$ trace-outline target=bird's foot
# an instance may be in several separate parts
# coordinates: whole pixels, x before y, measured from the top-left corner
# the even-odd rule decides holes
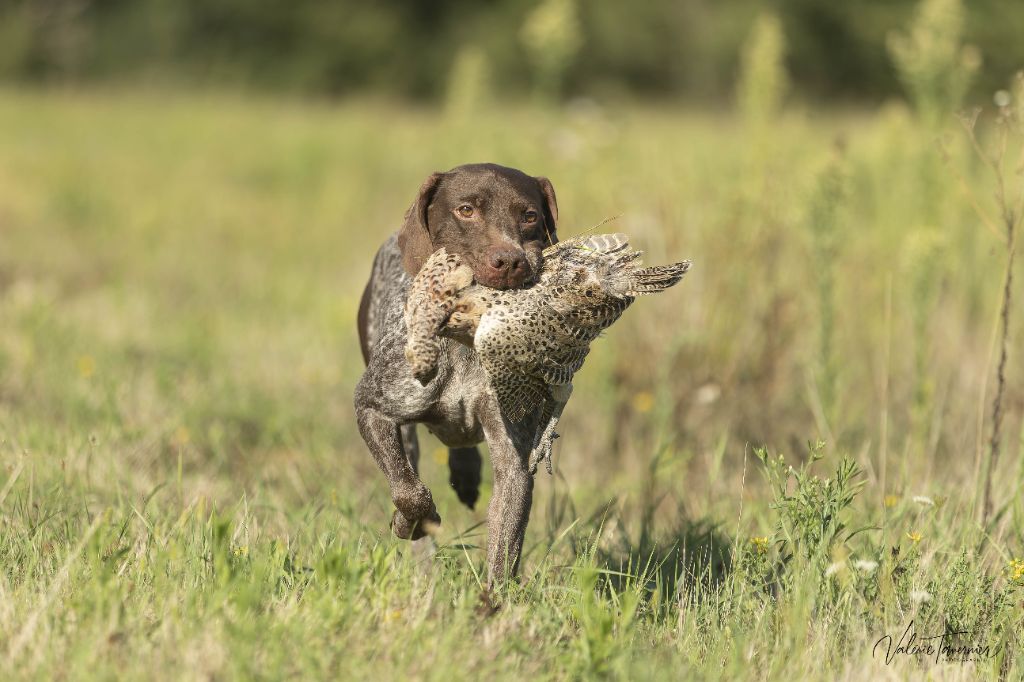
[[[552,460],[552,453],[553,441],[561,435],[552,431],[550,435],[545,434],[541,436],[531,453],[529,471],[531,475],[535,475],[541,462],[543,461],[548,474],[553,475]]]

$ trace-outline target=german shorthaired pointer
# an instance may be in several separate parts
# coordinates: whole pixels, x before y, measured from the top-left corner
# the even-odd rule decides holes
[[[355,391],[355,410],[360,433],[387,479],[395,509],[391,524],[394,533],[401,538],[419,539],[431,525],[441,521],[430,492],[418,476],[419,451],[415,424],[422,423],[449,448],[450,481],[462,502],[473,508],[479,494],[481,459],[477,444],[486,439],[494,472],[493,496],[488,509],[488,579],[491,584],[516,576],[532,501],[533,482],[528,461],[540,421],[539,413],[513,424],[503,417],[478,359],[471,348],[444,338],[436,375],[424,385],[415,378],[404,354],[407,337],[403,311],[412,278],[430,255],[440,247],[463,258],[480,284],[499,289],[518,288],[531,282],[540,270],[542,249],[556,242],[557,205],[553,187],[546,178],[528,176],[520,171],[492,164],[471,164],[431,175],[423,184],[398,233],[389,238],[378,251],[359,309],[358,323],[361,346],[367,367]]]

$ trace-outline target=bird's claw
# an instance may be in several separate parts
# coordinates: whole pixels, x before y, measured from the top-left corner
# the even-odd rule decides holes
[[[554,440],[560,437],[560,434],[556,432],[552,432],[551,439],[548,441],[544,459],[548,475],[553,475],[552,467],[553,467],[552,459],[553,445]]]
[[[531,476],[536,476],[540,462],[545,459],[543,452],[541,450],[540,446],[536,446],[531,452],[529,463],[529,472]]]
[[[543,461],[548,474],[553,476],[552,453],[553,441],[561,436],[553,431],[550,438],[542,438],[540,442],[536,445],[531,453],[529,471],[531,476],[536,475],[539,465]]]

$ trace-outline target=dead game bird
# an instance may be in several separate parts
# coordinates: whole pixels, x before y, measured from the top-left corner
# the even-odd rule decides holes
[[[404,311],[409,338],[404,352],[418,381],[426,385],[436,372],[440,348],[437,336],[447,336],[475,348],[505,418],[518,423],[540,406],[542,412],[530,459],[530,470],[533,474],[542,459],[551,473],[551,450],[557,423],[572,391],[572,377],[582,366],[594,339],[619,318],[637,296],[660,292],[678,283],[690,266],[690,261],[642,268],[641,253],[632,249],[623,233],[575,237],[552,245],[543,251],[543,264],[537,283],[526,289],[497,290],[474,283],[472,270],[456,255],[439,248],[426,262],[413,281]]]

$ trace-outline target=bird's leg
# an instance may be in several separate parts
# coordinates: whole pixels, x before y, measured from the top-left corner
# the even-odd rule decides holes
[[[436,335],[450,314],[454,304],[454,300],[443,298],[439,300],[426,300],[406,315],[407,325],[407,342],[405,348],[405,356],[411,367],[413,375],[422,385],[426,385],[436,375],[440,354],[440,345]]]
[[[542,460],[546,461],[550,474],[550,454],[553,437],[553,423],[558,423],[554,415],[556,404],[550,397],[544,401],[540,418],[534,438],[529,460],[529,471],[531,475],[535,475],[539,465]]]
[[[424,386],[436,376],[441,349],[437,335],[454,311],[458,300],[458,293],[472,282],[472,272],[467,266],[461,265],[457,257],[450,256],[442,249],[432,256],[413,280],[406,303],[405,318],[407,333],[405,356],[411,367],[413,375]]]
[[[533,472],[535,473],[537,467],[542,460],[545,464],[546,470],[549,475],[553,474],[552,465],[552,455],[553,441],[560,436],[555,430],[565,403],[555,403],[551,418],[548,421],[542,433],[539,435],[538,440],[534,453],[534,457]]]
[[[530,460],[530,473],[534,475],[541,461],[545,463],[548,474],[552,475],[552,453],[553,441],[560,436],[555,430],[564,408],[572,392],[572,383],[551,386],[552,397],[545,401],[541,419]]]

